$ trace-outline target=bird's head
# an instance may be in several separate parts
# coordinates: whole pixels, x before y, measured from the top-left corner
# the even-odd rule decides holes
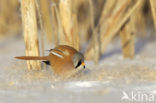
[[[73,63],[75,68],[77,68],[81,66],[83,66],[83,68],[85,68],[84,57],[82,53],[78,52],[74,54],[72,60]]]

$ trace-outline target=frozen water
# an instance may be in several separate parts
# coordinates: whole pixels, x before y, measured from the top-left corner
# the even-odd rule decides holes
[[[129,97],[131,93],[135,92],[139,95],[144,94],[150,94],[155,96],[156,92],[156,51],[155,44],[156,46],[156,41],[143,41],[139,40],[139,46],[137,43],[139,50],[137,49],[136,57],[132,60],[128,59],[123,59],[120,48],[121,50],[120,44],[110,44],[98,65],[94,65],[93,61],[86,61],[87,68],[77,75],[72,78],[68,79],[62,79],[56,76],[53,72],[50,67],[46,67],[48,68],[40,71],[27,71],[26,62],[14,59],[14,56],[24,55],[24,43],[21,37],[9,37],[11,38],[4,39],[0,41],[0,99],[0,103],[11,103],[9,102],[18,103],[62,103],[105,103],[103,102],[110,103],[118,103],[140,102],[137,97],[137,101],[127,100],[121,100],[124,94],[122,93],[127,93]],[[150,101],[141,101],[146,103]],[[51,49],[50,47],[45,49]],[[156,102],[156,96],[155,99]]]

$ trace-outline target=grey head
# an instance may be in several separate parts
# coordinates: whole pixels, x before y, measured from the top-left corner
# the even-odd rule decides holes
[[[84,69],[85,68],[84,59],[84,57],[82,53],[78,52],[74,54],[72,60],[73,63],[75,68],[77,68],[82,65],[83,65]]]

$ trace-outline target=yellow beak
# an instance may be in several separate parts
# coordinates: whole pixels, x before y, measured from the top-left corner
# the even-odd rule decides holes
[[[81,65],[85,68],[85,63],[83,61]]]

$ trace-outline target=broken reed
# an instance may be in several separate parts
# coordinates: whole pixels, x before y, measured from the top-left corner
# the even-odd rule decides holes
[[[134,27],[132,20],[131,22],[131,18],[128,22],[128,23],[125,24],[122,28],[120,32],[120,37],[122,48],[122,53],[125,58],[131,58],[131,60],[134,56],[135,51],[134,42],[134,35],[135,33],[133,31],[133,25]]]
[[[35,1],[33,0],[23,0],[21,1],[22,15],[22,20],[23,24],[24,36],[25,45],[26,49],[25,47],[26,56],[39,56],[39,46],[38,42],[37,27],[36,13],[35,6]],[[27,61],[28,70],[39,70],[40,68],[40,62],[38,61]]]

